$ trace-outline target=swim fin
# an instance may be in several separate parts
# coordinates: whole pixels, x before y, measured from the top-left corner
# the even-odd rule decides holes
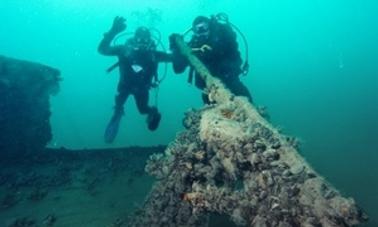
[[[148,129],[151,131],[155,131],[158,127],[161,119],[161,115],[155,107],[154,110],[148,115],[147,119]]]
[[[120,123],[122,116],[122,114],[115,114],[112,118],[108,124],[106,129],[105,131],[104,138],[106,143],[112,143],[116,137],[118,133]]]

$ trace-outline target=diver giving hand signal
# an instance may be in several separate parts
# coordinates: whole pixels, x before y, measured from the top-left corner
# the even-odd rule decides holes
[[[120,78],[118,82],[117,91],[115,98],[115,104],[112,116],[105,130],[104,137],[106,143],[112,143],[117,136],[122,116],[124,115],[124,106],[129,97],[133,96],[136,102],[136,106],[141,115],[146,115],[146,121],[149,131],[155,131],[158,127],[161,119],[161,115],[156,105],[154,106],[149,104],[149,92],[157,80],[158,83],[158,67],[159,63],[172,61],[171,55],[163,51],[156,50],[156,44],[152,37],[150,29],[140,25],[125,42],[121,44],[112,43],[118,34],[124,31],[127,27],[125,18],[117,16],[114,19],[110,30],[105,33],[98,46],[98,52],[105,56],[114,56],[118,58],[117,63],[111,66],[107,71],[109,72],[115,68],[119,67]]]
[[[112,26],[111,31],[113,34],[117,34],[125,30],[127,26],[126,23],[126,19],[122,17],[118,16],[116,16],[113,21],[113,25]]]

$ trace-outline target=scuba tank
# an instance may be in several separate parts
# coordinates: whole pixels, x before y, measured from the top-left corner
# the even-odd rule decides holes
[[[218,23],[219,23],[227,25],[233,28],[241,37],[243,41],[245,48],[245,58],[244,62],[241,67],[242,73],[243,75],[247,75],[249,71],[249,49],[248,42],[245,36],[241,30],[234,24],[230,22],[227,14],[222,12],[212,16],[210,17]]]

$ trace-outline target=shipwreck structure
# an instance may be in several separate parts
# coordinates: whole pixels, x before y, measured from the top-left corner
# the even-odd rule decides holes
[[[347,226],[354,226],[366,220],[366,216],[356,205],[353,199],[344,197],[322,177],[301,157],[293,144],[259,114],[255,107],[242,97],[236,97],[229,92],[219,80],[212,76],[206,68],[191,52],[180,37],[176,37],[176,42],[181,52],[195,69],[206,81],[209,100],[215,103],[198,110],[189,111],[184,121],[185,129],[167,148],[164,154],[151,155],[145,170],[158,179],[143,205],[130,219],[128,226],[156,226],[163,227],[190,226],[195,227],[208,226],[211,215],[216,214],[229,217],[230,221],[237,226],[276,227],[291,227],[295,226],[310,227],[322,226],[326,227]]]
[[[50,95],[56,94],[59,88],[60,72],[56,69],[36,63],[9,58],[0,55],[0,150],[0,155],[13,154],[21,152],[37,151],[45,147],[47,143],[51,140],[52,136],[49,118],[50,118],[50,106],[49,101]]]

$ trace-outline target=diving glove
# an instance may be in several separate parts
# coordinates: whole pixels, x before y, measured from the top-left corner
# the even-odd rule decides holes
[[[125,30],[127,26],[126,23],[126,19],[122,17],[118,16],[116,16],[113,21],[113,24],[110,30],[110,33],[117,34]]]

